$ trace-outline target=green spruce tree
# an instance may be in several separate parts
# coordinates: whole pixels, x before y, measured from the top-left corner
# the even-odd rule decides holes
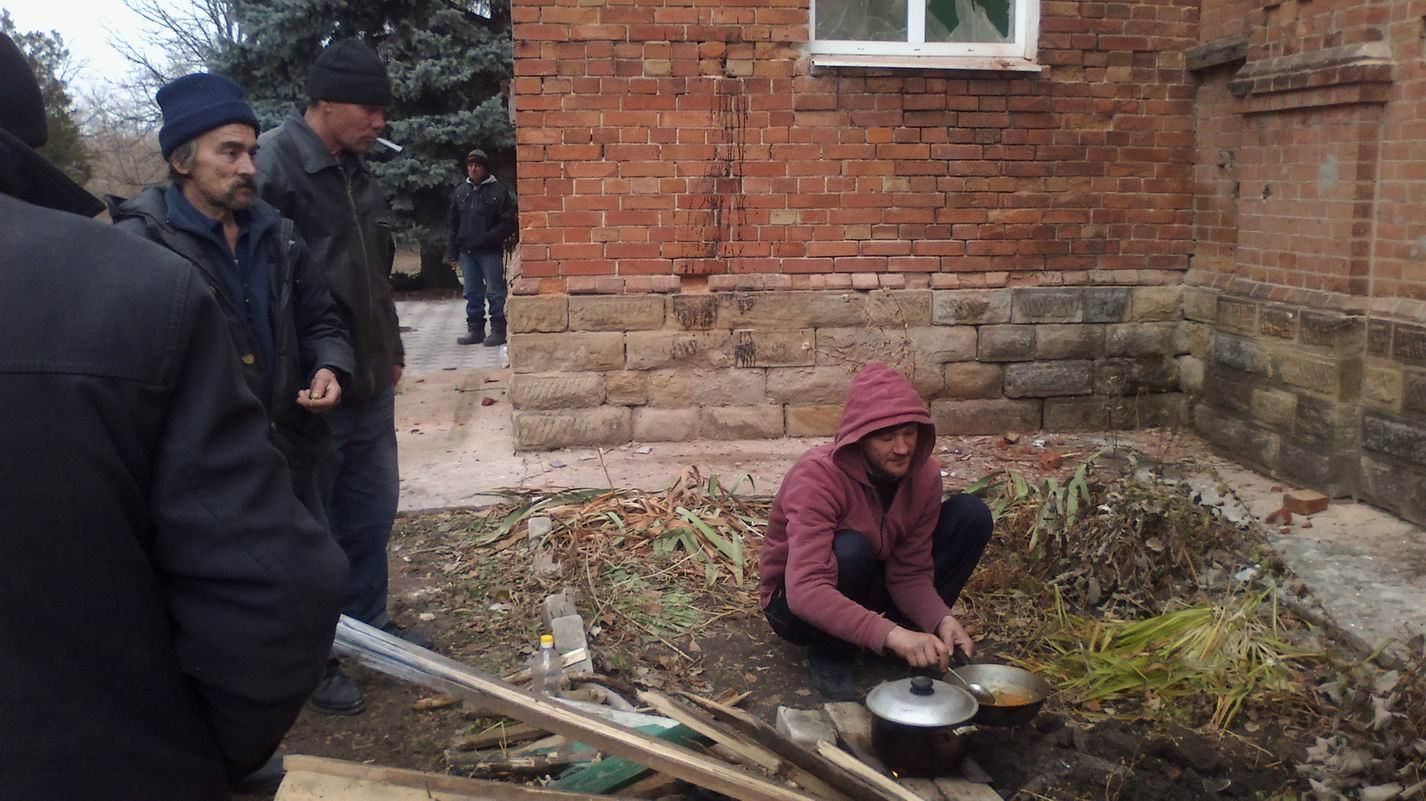
[[[70,53],[58,32],[19,32],[8,11],[0,9],[0,32],[10,36],[25,56],[38,80],[44,101],[47,120],[48,142],[38,151],[77,183],[86,184],[91,178],[90,157],[74,115],[76,107],[68,90],[68,79],[71,66]]]
[[[374,0],[357,4],[330,0],[248,0],[237,7],[244,38],[216,60],[215,67],[243,85],[266,128],[277,124],[295,104],[304,103],[306,71],[325,45],[334,39],[355,36],[373,46],[386,61],[393,84],[393,104],[387,111],[389,126],[386,137],[405,147],[396,155],[374,145],[370,163],[393,197],[393,208],[402,224],[400,238],[404,246],[420,248],[422,285],[432,288],[457,286],[455,275],[443,261],[450,193],[464,174],[463,155],[472,147],[482,147],[490,153],[498,176],[513,186],[514,136],[502,91],[513,72],[508,2],[464,5],[440,0]]]

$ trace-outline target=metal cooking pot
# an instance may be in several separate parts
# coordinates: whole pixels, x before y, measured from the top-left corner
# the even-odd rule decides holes
[[[889,769],[902,776],[941,776],[954,771],[964,758],[969,734],[974,728],[970,723],[978,711],[978,704],[969,692],[925,675],[878,684],[867,697],[866,705],[872,716],[872,743],[878,755]]]
[[[1013,726],[1025,723],[1034,717],[1053,690],[1049,683],[1035,673],[1012,666],[999,664],[968,664],[951,670],[963,681],[981,685],[994,697],[994,701],[980,703],[973,723],[990,726]]]

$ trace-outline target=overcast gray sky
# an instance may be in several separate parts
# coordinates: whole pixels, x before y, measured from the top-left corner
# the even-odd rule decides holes
[[[101,85],[108,79],[119,77],[128,72],[128,65],[109,43],[111,31],[131,40],[141,38],[142,21],[119,0],[0,0],[0,7],[9,11],[18,31],[56,31],[61,34],[78,68],[77,81],[91,85]]]

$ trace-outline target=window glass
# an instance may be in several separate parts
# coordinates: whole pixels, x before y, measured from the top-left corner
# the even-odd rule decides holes
[[[906,41],[908,33],[908,0],[816,0],[815,38],[827,40],[878,41]]]
[[[926,0],[925,41],[940,43],[1003,43],[1012,41],[1014,18],[1014,0]]]

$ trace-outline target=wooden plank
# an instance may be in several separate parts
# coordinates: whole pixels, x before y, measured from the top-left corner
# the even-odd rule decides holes
[[[343,615],[338,622],[334,647],[339,653],[353,657],[373,668],[443,692],[466,696],[498,713],[561,734],[605,751],[742,801],[814,801],[809,796],[721,762],[531,694],[442,655],[418,647]]]
[[[881,774],[890,773],[876,756],[871,743],[871,714],[862,704],[853,702],[827,703],[824,707],[831,717],[840,738],[849,751]],[[963,776],[936,777],[933,781],[940,796],[950,801],[1004,801],[988,784],[969,781]],[[962,774],[971,774],[984,776],[984,772],[968,756],[961,770]]]
[[[818,753],[843,769],[864,780],[900,801],[924,801],[922,799],[890,778],[873,769],[849,753],[825,741],[819,741],[817,748]]]
[[[452,743],[452,748],[465,751],[485,748],[504,747],[544,736],[546,732],[539,728],[522,723],[509,724],[502,722],[481,732],[459,737]]]
[[[947,801],[1003,801],[1002,797],[987,784],[975,783],[951,777],[941,777],[934,780],[936,787]]]
[[[933,780],[924,778],[906,777],[897,780],[901,785],[926,801],[944,801],[944,798],[938,789]]]
[[[502,777],[518,777],[522,780],[558,773],[571,765],[591,763],[598,754],[592,750],[577,751],[566,749],[549,753],[522,755],[499,751],[464,751],[446,750],[445,755],[448,766],[466,775],[485,778]]]
[[[300,755],[289,755],[284,758],[285,777],[275,797],[275,801],[429,801],[610,801],[610,797],[566,792],[396,768],[366,765],[347,761]]]
[[[625,787],[651,772],[650,768],[635,762],[617,757],[609,757],[591,766],[561,777],[551,784],[553,788],[572,792],[607,793]],[[677,725],[656,735],[660,739],[681,745],[692,745],[706,742],[702,735],[682,725]]]

